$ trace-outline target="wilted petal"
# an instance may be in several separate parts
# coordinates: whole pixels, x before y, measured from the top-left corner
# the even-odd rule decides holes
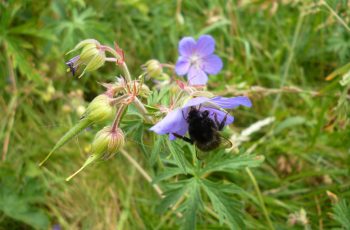
[[[191,64],[189,59],[185,57],[180,56],[178,59],[177,64],[176,62],[175,70],[178,75],[184,75],[189,71],[190,65]]]
[[[250,107],[253,105],[248,97],[241,96],[228,98],[219,96],[216,97],[212,98],[211,97],[210,102],[213,102],[218,105],[222,108],[227,109],[232,109],[240,105],[247,106],[245,107]]]
[[[176,109],[167,114],[162,120],[155,125],[150,128],[150,130],[155,132],[158,134],[178,133],[180,135],[184,135],[186,132],[188,128],[188,124],[186,120],[184,118],[182,113],[182,109]]]
[[[69,68],[69,70],[72,74],[74,76],[76,72],[77,68],[79,65],[80,55],[78,55],[72,58],[67,62],[65,63]]]
[[[216,55],[213,54],[208,56],[202,59],[203,69],[206,73],[211,74],[216,74],[222,69],[223,65],[223,63],[221,59]]]
[[[214,52],[215,48],[215,41],[212,36],[208,35],[203,35],[197,40],[196,49],[196,55],[197,53],[200,57],[204,57],[210,55]]]
[[[181,39],[179,43],[179,52],[181,56],[188,57],[192,55],[194,51],[196,44],[195,40],[191,37],[185,37]]]
[[[205,85],[207,83],[208,79],[208,77],[206,73],[201,69],[195,66],[191,66],[189,70],[187,78],[190,85]]]

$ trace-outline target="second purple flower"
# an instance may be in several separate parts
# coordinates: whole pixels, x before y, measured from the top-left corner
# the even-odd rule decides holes
[[[222,69],[223,65],[222,61],[217,55],[213,54],[215,49],[215,41],[212,36],[208,35],[203,35],[196,41],[191,37],[185,37],[179,41],[179,50],[180,56],[177,61],[175,68],[176,73],[181,76],[187,75],[188,81],[190,85],[205,85],[208,80],[207,74],[216,74]]]

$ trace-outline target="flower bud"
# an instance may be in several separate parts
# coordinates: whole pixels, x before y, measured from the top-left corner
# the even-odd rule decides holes
[[[102,122],[106,120],[111,119],[112,117],[115,113],[115,109],[113,105],[112,104],[112,98],[105,94],[101,94],[93,99],[93,101],[89,104],[83,117],[87,119],[92,122]]]
[[[106,57],[105,50],[101,48],[101,44],[96,40],[92,39],[86,39],[78,44],[74,49],[67,53],[68,54],[74,51],[76,51],[82,49],[80,55],[76,56],[69,60],[66,64],[68,65],[69,69],[68,69],[73,75],[74,76],[78,67],[81,65],[85,65],[84,71],[80,74],[79,78],[87,71],[89,72],[97,69],[104,65]]]
[[[168,75],[164,74],[163,73],[163,68],[161,64],[158,60],[153,59],[148,61],[142,66],[143,69],[149,77],[153,78],[157,80],[164,80],[164,78]]]
[[[107,159],[113,156],[119,149],[123,147],[125,142],[124,138],[124,134],[122,130],[119,128],[115,128],[115,130],[110,126],[106,126],[96,134],[92,144],[92,150],[93,154],[99,155],[105,159]]]

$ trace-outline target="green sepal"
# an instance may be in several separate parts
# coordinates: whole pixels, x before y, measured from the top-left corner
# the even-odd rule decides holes
[[[55,145],[46,157],[39,165],[40,166],[42,166],[49,158],[55,151],[61,147],[71,139],[77,135],[83,130],[93,123],[92,121],[87,119],[83,118],[67,132],[66,131],[65,135],[60,138],[60,139]]]

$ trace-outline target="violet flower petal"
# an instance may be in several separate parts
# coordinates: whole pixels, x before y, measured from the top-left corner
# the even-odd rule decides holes
[[[190,85],[205,85],[207,83],[208,79],[208,77],[206,73],[201,69],[195,66],[191,66],[189,70],[187,78]]]
[[[176,133],[180,135],[185,135],[188,129],[188,124],[186,120],[184,118],[182,113],[182,109],[177,109],[170,112],[159,122],[155,125],[150,128],[150,130],[155,132],[158,134]]]
[[[189,59],[185,57],[180,56],[178,59],[177,64],[176,62],[175,70],[177,74],[181,76],[186,74],[189,70],[191,64]]]
[[[207,56],[213,54],[213,53],[215,49],[215,41],[212,36],[208,35],[201,35],[197,41],[197,43],[195,49],[196,54],[202,58]]]
[[[206,102],[210,100],[210,98],[204,97],[195,97],[197,98],[193,98],[188,101],[183,107],[184,108],[185,108],[198,105],[202,103]]]
[[[202,61],[203,65],[203,69],[206,73],[215,75],[216,74],[220,72],[223,66],[223,63],[221,59],[216,55],[213,54],[205,57],[204,57]]]
[[[242,96],[226,98],[227,97],[216,96],[218,97],[211,98],[210,101],[218,105],[222,108],[227,109],[232,109],[241,105],[248,107],[251,107],[252,105],[252,104],[249,98],[247,97]]]
[[[196,45],[196,41],[191,37],[185,37],[181,39],[179,43],[179,51],[180,55],[186,57],[190,57],[193,53],[195,49]]]

